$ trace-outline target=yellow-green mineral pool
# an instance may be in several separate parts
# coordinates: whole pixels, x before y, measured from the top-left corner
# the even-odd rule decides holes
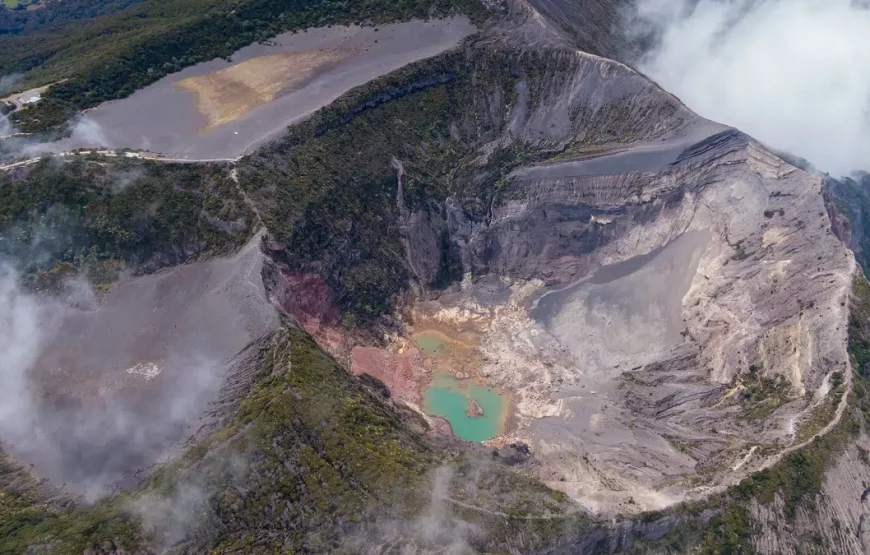
[[[431,332],[423,332],[416,335],[415,340],[418,346],[423,353],[429,356],[446,356],[449,352],[449,348],[446,342],[440,335],[430,331]]]
[[[448,420],[456,436],[467,441],[479,442],[498,436],[502,431],[506,409],[506,400],[492,388],[470,384],[462,384],[451,375],[441,372],[433,374],[433,383],[425,392],[425,406],[428,413],[444,417]],[[483,412],[482,416],[469,416],[469,399],[475,400]]]

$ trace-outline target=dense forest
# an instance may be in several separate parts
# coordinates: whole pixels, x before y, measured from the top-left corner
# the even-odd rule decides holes
[[[18,3],[15,7],[10,9],[6,4],[0,2],[0,35],[29,33],[48,25],[93,18],[117,12],[126,8],[141,0],[44,0],[36,4],[39,9],[25,9],[32,3],[28,1]]]
[[[96,284],[113,281],[112,272],[122,263],[134,271],[147,271],[203,256],[231,252],[250,238],[255,217],[246,206],[224,167],[220,165],[198,166],[178,164],[139,163],[122,159],[106,159],[94,157],[60,163],[47,158],[32,166],[0,175],[0,256],[18,261],[26,285],[35,290],[52,290],[57,283],[72,274],[85,270]]]
[[[463,12],[482,18],[481,5],[471,0],[405,0],[398,2],[379,0],[346,1],[337,0],[144,0],[120,12],[81,22],[69,22],[46,26],[34,32],[0,37],[0,74],[22,74],[18,89],[58,82],[44,97],[50,100],[17,112],[14,118],[21,130],[29,132],[46,131],[74,111],[94,106],[104,101],[124,97],[166,75],[198,62],[229,55],[247,44],[265,40],[280,32],[332,24],[365,23],[375,24]]]

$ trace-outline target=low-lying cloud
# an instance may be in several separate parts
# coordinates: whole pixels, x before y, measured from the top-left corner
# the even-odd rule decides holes
[[[41,156],[59,154],[82,148],[91,149],[110,149],[110,142],[106,136],[105,129],[96,121],[85,116],[81,116],[70,123],[69,128],[69,136],[58,139],[39,135],[29,136],[25,133],[20,133],[7,115],[0,115],[0,165],[22,159],[37,158]]]
[[[138,517],[146,532],[154,537],[158,553],[177,552],[189,552],[183,548],[172,550],[187,541],[208,543],[220,528],[212,501],[215,494],[223,487],[244,488],[249,472],[248,460],[244,454],[224,452],[221,456],[208,458],[200,462],[197,466],[182,473],[169,489],[162,490],[158,493],[152,490],[131,499],[126,509]],[[216,483],[212,480],[219,475]]]
[[[870,168],[870,10],[866,1],[838,0],[637,0],[629,20],[629,34],[653,34],[656,46],[637,63],[638,68],[682,100],[700,115],[739,128],[772,147],[807,159],[822,170],[838,175]]]
[[[413,520],[381,518],[372,529],[349,539],[349,546],[353,552],[368,555],[380,554],[386,551],[416,554],[439,553],[449,555],[460,555],[477,552],[471,546],[473,539],[482,540],[482,532],[479,527],[464,520],[454,512],[451,502],[451,486],[454,479],[455,469],[449,466],[441,466],[432,474],[431,495],[427,509]],[[485,471],[485,460],[480,470]],[[392,546],[392,550],[385,546]]]
[[[26,439],[28,432],[33,429],[31,395],[25,369],[31,367],[38,354],[38,349],[43,340],[45,330],[41,307],[34,297],[25,294],[19,289],[16,271],[7,265],[0,265],[0,377],[3,381],[0,385],[0,436],[6,441],[16,442]]]
[[[12,124],[6,115],[0,115],[0,138],[11,134],[15,132],[14,128]]]
[[[82,325],[98,306],[91,285],[81,277],[67,282],[61,294],[56,296],[34,295],[23,288],[14,265],[4,261],[0,266],[0,445],[21,461],[32,464],[37,474],[90,499],[95,499],[118,485],[136,483],[135,471],[162,461],[191,433],[187,427],[200,413],[222,384],[223,366],[198,352],[170,352],[160,364],[142,364],[128,369],[99,367],[101,353],[85,353],[73,360],[67,356],[43,360],[49,346],[72,333],[69,328]],[[83,367],[94,360],[92,372],[68,377],[66,363],[73,367]],[[170,376],[156,375],[162,367],[170,372]]]
[[[14,91],[15,87],[22,78],[24,74],[20,73],[12,73],[0,77],[0,96],[4,96],[8,95]]]

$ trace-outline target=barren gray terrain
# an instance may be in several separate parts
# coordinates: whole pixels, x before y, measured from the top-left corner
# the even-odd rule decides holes
[[[496,273],[502,282],[488,280],[487,293],[470,283],[422,309],[428,318],[463,329],[471,327],[480,333],[481,374],[488,383],[513,393],[514,439],[528,440],[537,452],[541,478],[596,513],[614,514],[664,508],[689,499],[702,498],[778,461],[780,452],[803,445],[812,435],[830,430],[845,402],[841,396],[830,397],[832,374],[847,373],[846,324],[855,259],[831,232],[822,196],[822,180],[786,163],[744,134],[692,115],[675,99],[620,64],[580,53],[565,54],[572,68],[544,79],[537,97],[525,94],[525,81],[516,83],[516,101],[502,117],[509,139],[529,145],[592,144],[588,153],[562,153],[557,161],[522,165],[507,176],[510,192],[492,210],[486,224],[474,223],[448,202],[448,222],[466,271]],[[609,125],[623,126],[635,140],[606,142],[595,121],[575,122],[570,113],[611,109],[619,107]],[[742,393],[761,379],[767,384],[762,403]],[[840,408],[821,426],[816,414],[829,404]],[[410,232],[424,244],[424,228]]]
[[[542,297],[532,314],[545,323],[543,327],[515,315],[504,331],[483,342],[493,361],[482,369],[495,382],[521,384],[536,381],[549,390],[550,410],[528,398],[529,414],[546,418],[532,421],[526,433],[552,470],[548,481],[596,511],[633,511],[633,507],[660,508],[709,490],[689,483],[726,484],[767,464],[764,457],[753,456],[758,448],[799,443],[797,437],[827,393],[830,374],[848,368],[845,347],[845,307],[855,262],[830,232],[819,196],[821,182],[764,153],[756,144],[732,133],[718,136],[684,153],[681,162],[658,174],[631,173],[619,177],[551,174],[523,186],[533,195],[521,210],[513,209],[510,220],[522,219],[533,207],[582,197],[596,204],[597,191],[606,192],[601,209],[612,204],[615,191],[624,190],[629,204],[660,206],[619,239],[594,252],[605,264],[577,285]],[[743,388],[740,376],[750,366],[761,368],[764,375],[785,381],[786,400],[759,421],[731,398]],[[598,227],[617,225],[620,215],[598,216]],[[510,335],[531,334],[529,344],[520,348]],[[684,171],[703,162],[706,172],[691,178]],[[506,373],[506,361],[525,361]],[[564,192],[540,194],[555,186]],[[547,360],[545,352],[562,353]]]

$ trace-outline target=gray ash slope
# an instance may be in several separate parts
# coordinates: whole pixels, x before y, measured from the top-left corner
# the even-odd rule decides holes
[[[481,348],[487,361],[481,371],[491,382],[518,393],[518,419],[555,418],[573,440],[530,422],[527,433],[539,450],[549,481],[595,511],[618,512],[655,509],[710,492],[768,465],[782,448],[798,444],[799,430],[826,398],[832,373],[847,373],[846,308],[855,262],[830,231],[821,196],[822,182],[778,160],[744,135],[727,130],[696,143],[680,143],[698,127],[712,133],[717,127],[689,118],[678,120],[676,131],[664,127],[655,141],[616,147],[615,152],[579,162],[563,161],[518,168],[506,177],[507,200],[493,204],[487,221],[473,221],[448,197],[446,226],[455,241],[464,272],[497,274],[513,287],[538,280],[552,286],[567,285],[603,266],[626,262],[669,245],[688,232],[707,237],[693,249],[670,259],[673,275],[654,268],[650,275],[637,274],[596,302],[589,292],[555,307],[554,322],[543,329],[525,315],[521,298],[514,310],[478,305],[471,299],[453,299],[441,309],[458,308],[490,323]],[[546,140],[580,141],[569,131],[559,138],[551,121],[564,121],[543,94],[540,105],[529,107],[528,127],[516,134],[545,135]],[[620,69],[609,62],[582,59],[599,75],[614,71],[606,86],[619,87]],[[757,399],[741,400],[756,379],[772,385]],[[411,229],[412,237],[437,237],[437,230]],[[752,457],[761,447],[774,448],[769,457]],[[536,129],[537,116],[546,123]]]
[[[400,332],[402,311],[416,304],[457,325],[478,325],[482,331],[483,376],[515,395],[516,436],[531,443],[534,455],[521,468],[572,498],[534,494],[524,510],[523,488],[507,501],[499,480],[451,480],[426,509],[404,507],[421,520],[377,522],[365,535],[318,543],[350,521],[312,518],[323,529],[304,532],[308,551],[359,550],[360,537],[368,549],[577,552],[622,552],[634,548],[673,552],[675,545],[711,552],[737,547],[765,552],[797,552],[810,536],[822,551],[860,552],[863,482],[869,475],[863,417],[854,415],[863,393],[856,387],[846,346],[855,260],[831,232],[819,179],[788,164],[745,135],[699,118],[668,93],[624,65],[567,46],[553,21],[527,5],[515,3],[480,37],[445,55],[419,63],[349,93],[283,138],[238,162],[235,176],[270,233],[269,287],[294,287],[273,274],[316,276],[345,319],[325,323],[363,328],[354,340]],[[321,439],[333,421],[303,413],[259,439],[293,460],[274,469],[253,458],[248,478],[225,478],[207,522],[173,544],[177,551],[197,552],[217,544],[226,551],[249,534],[257,547],[269,540],[294,546],[299,515],[340,514],[353,495],[323,478],[318,484],[343,491],[338,502],[317,500],[314,484],[285,486],[282,472],[314,468],[311,446],[337,469],[338,484],[381,496],[383,485],[355,467],[359,451],[329,451],[361,438]],[[746,482],[787,473],[796,453],[812,461],[820,444],[848,433],[849,445],[836,444],[823,468],[808,467],[817,480],[797,498],[784,482],[771,496],[742,497]],[[226,432],[200,450],[186,474],[204,473],[232,444]],[[385,406],[361,393],[355,398],[379,416],[370,425],[381,425],[401,404]],[[748,503],[733,543],[733,519],[722,522],[735,500]],[[278,392],[293,411],[305,390],[295,383]],[[268,402],[260,419],[244,420],[245,430],[269,425],[265,415],[282,407]],[[287,356],[263,348],[257,365]],[[534,301],[543,297],[547,318],[534,318]],[[283,344],[282,330],[260,341]],[[655,544],[670,532],[683,535],[669,543]],[[266,385],[284,376],[272,366]],[[347,390],[363,391],[349,376]],[[309,415],[325,423],[307,428]],[[275,514],[287,527],[274,530]]]

